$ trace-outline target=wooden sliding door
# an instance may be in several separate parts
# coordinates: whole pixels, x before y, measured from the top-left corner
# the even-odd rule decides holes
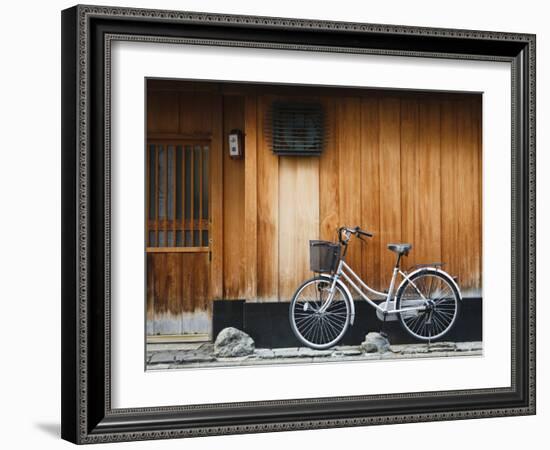
[[[211,238],[211,185],[210,174],[211,144],[210,140],[154,139],[147,142],[147,194],[146,244],[148,275],[148,296],[152,298],[153,308],[153,323],[149,325],[149,334],[185,334],[208,335],[211,328],[210,286]]]

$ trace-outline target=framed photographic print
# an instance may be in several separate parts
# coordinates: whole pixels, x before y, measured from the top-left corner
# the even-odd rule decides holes
[[[535,414],[535,35],[91,6],[76,6],[62,12],[62,184],[63,188],[62,347],[62,437],[76,443],[86,443]]]

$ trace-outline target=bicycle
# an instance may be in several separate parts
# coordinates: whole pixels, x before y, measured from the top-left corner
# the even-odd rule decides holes
[[[428,341],[440,339],[452,329],[459,317],[462,300],[460,289],[453,277],[441,269],[442,263],[425,264],[414,266],[412,272],[402,271],[400,267],[402,257],[407,255],[412,248],[412,244],[387,244],[388,249],[397,254],[397,259],[387,293],[378,291],[368,286],[352,269],[345,261],[350,239],[354,236],[363,241],[365,236],[370,238],[374,235],[359,228],[339,227],[338,232],[338,243],[327,241],[310,241],[310,270],[318,274],[302,283],[295,292],[290,303],[289,313],[291,328],[300,342],[313,349],[327,349],[339,342],[355,319],[355,307],[349,286],[378,311],[378,315],[384,322],[389,314],[398,315],[401,325],[413,337],[422,341]],[[368,292],[384,299],[379,306],[367,294]],[[395,290],[398,274],[403,279]]]

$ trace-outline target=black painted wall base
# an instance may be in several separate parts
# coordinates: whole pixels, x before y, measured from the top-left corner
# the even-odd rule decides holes
[[[244,331],[254,339],[257,348],[269,348],[296,347],[301,345],[292,332],[289,322],[289,302],[248,303],[243,300],[216,300],[213,305],[213,335],[214,339],[222,329],[231,326]],[[464,298],[459,321],[451,331],[442,339],[448,341],[482,341],[482,298]],[[363,341],[366,334],[371,331],[381,331],[382,322],[377,318],[375,309],[363,301],[355,301],[355,308],[356,312],[354,325],[349,328],[339,345],[358,345]],[[392,344],[401,344],[418,342],[404,331],[398,321],[392,321],[385,324],[384,330]]]

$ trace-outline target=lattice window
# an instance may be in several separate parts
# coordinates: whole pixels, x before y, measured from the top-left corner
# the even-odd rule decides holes
[[[210,217],[209,194],[209,159],[210,147],[208,142],[149,142],[147,152],[147,251],[157,251],[161,249],[173,251],[188,251],[192,249],[203,249],[209,247],[209,221]]]

